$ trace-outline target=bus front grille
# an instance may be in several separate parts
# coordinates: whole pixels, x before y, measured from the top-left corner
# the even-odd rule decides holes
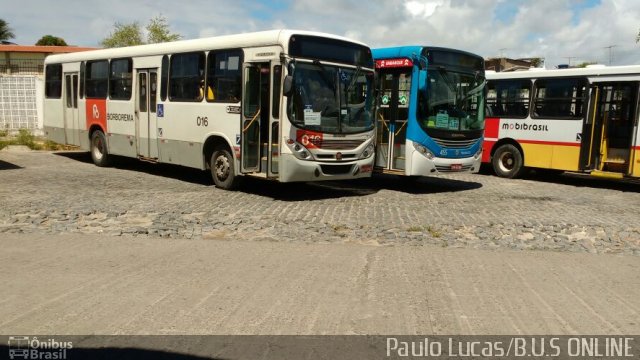
[[[466,165],[461,167],[460,169],[452,170],[451,166],[448,166],[436,165],[436,170],[437,168],[438,172],[461,172],[470,171],[472,167],[472,165]]]
[[[322,172],[327,175],[342,175],[351,173],[353,166],[354,165],[326,165],[322,164],[324,165],[320,165]]]
[[[362,144],[365,141],[361,139],[349,140],[333,140],[323,139],[320,143],[316,145],[318,148],[330,150],[352,150],[356,148]]]
[[[446,148],[456,148],[460,149],[464,148],[468,148],[474,145],[478,140],[479,139],[475,139],[467,140],[469,139],[461,140],[456,140],[436,138],[433,138],[434,142],[435,142],[440,146]]]

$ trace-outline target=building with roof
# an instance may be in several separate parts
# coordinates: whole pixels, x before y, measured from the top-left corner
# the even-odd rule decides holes
[[[95,49],[93,48],[70,46],[26,46],[2,43],[0,47],[0,130],[6,130],[13,133],[21,129],[28,129],[35,133],[40,133],[43,124],[42,109],[41,105],[44,94],[43,85],[44,61],[45,57],[51,54],[68,53]]]
[[[54,54],[76,52],[80,51],[95,50],[95,48],[70,46],[28,46],[8,44],[6,45],[0,45],[0,74],[19,74],[23,75],[28,74],[42,74],[44,69],[44,60],[47,55]]]
[[[543,59],[539,58],[528,58],[514,59],[502,57],[500,58],[491,58],[485,59],[485,70],[492,70],[498,72],[506,71],[510,71],[525,70],[534,67],[540,66],[540,63],[544,61]]]

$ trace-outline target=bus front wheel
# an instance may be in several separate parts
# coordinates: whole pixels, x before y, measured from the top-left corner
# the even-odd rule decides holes
[[[241,179],[235,175],[234,158],[226,148],[222,147],[215,150],[212,155],[210,162],[211,174],[216,187],[226,190],[232,190],[238,187]]]
[[[109,166],[111,161],[111,157],[108,152],[107,142],[104,134],[101,130],[97,130],[92,133],[91,138],[91,143],[90,150],[92,158],[94,164],[100,167],[104,167]]]
[[[511,144],[503,144],[494,153],[492,160],[493,169],[498,176],[506,178],[516,178],[520,176],[524,170],[522,154],[517,147]]]

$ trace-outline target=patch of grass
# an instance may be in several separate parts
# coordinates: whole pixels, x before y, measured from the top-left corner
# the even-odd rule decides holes
[[[412,232],[420,232],[424,230],[422,226],[412,226],[408,228],[407,231]]]
[[[28,129],[20,129],[17,135],[8,135],[8,130],[0,130],[0,138],[4,137],[6,139],[0,140],[0,149],[10,145],[23,145],[28,147],[33,150],[46,150],[51,151],[76,149],[78,146],[63,145],[44,138],[34,136]]]
[[[16,144],[19,145],[24,145],[34,150],[39,150],[35,148],[39,146],[35,143],[35,137],[29,130],[25,129],[20,129],[18,135],[16,139]]]
[[[11,145],[14,143],[10,140],[0,140],[0,150],[4,148],[9,145]]]
[[[428,225],[426,229],[432,237],[436,238],[440,238],[442,235],[442,233],[434,228]]]

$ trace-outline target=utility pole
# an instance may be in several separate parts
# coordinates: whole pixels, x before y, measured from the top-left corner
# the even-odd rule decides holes
[[[612,63],[613,53],[613,48],[617,46],[618,45],[611,45],[603,48],[608,49],[609,49],[609,65],[613,64]]]
[[[508,49],[506,48],[501,48],[500,50],[499,48],[500,54],[500,58],[504,58],[504,51]]]
[[[568,59],[568,66],[571,67],[571,59],[575,58],[577,57],[563,57],[567,59]]]

